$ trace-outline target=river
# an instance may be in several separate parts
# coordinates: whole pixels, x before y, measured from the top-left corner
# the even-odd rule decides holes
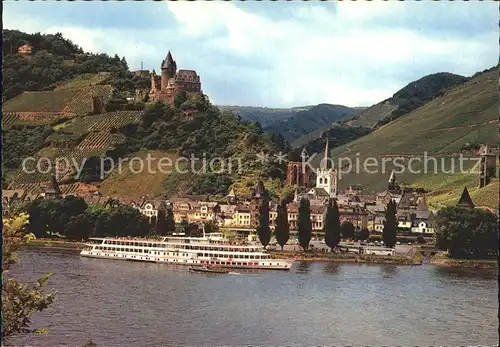
[[[47,289],[59,291],[55,303],[45,311],[34,314],[32,326],[48,328],[48,334],[17,337],[9,342],[13,346],[83,346],[90,335],[98,347],[125,346],[342,346],[387,346],[489,345],[498,344],[498,287],[496,270],[441,269],[430,265],[412,266],[348,264],[315,262],[298,262],[287,272],[269,271],[243,272],[238,275],[191,274],[186,267],[170,265],[82,258],[78,255],[30,248],[19,253],[21,263],[12,267],[9,275],[24,281],[35,280],[47,272],[54,272]]]

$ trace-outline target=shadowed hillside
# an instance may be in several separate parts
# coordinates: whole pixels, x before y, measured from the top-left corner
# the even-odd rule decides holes
[[[375,127],[381,126],[390,122],[418,108],[434,98],[444,94],[446,90],[464,82],[467,78],[459,75],[448,73],[436,73],[424,77],[416,81],[412,82],[397,92],[390,98],[357,113],[351,118],[347,120],[346,124],[352,126]]]
[[[458,169],[458,160],[451,166],[451,157],[455,157],[466,149],[483,143],[497,148],[499,126],[498,119],[498,72],[496,67],[478,74],[466,82],[448,90],[442,95],[430,101],[423,106],[361,138],[333,150],[332,158],[349,157],[353,159],[359,158],[362,163],[365,158],[373,157],[380,163],[383,157],[405,157],[404,163],[408,168],[408,162],[411,156],[423,156],[425,151],[430,156],[437,156],[443,159],[445,171],[454,166]],[[474,186],[477,181],[477,173],[465,174],[445,174],[439,166],[438,173],[400,174],[401,181],[409,185],[430,186],[429,178],[439,183],[439,189],[444,191],[465,185]],[[344,175],[340,182],[341,188],[353,183],[365,184],[371,191],[384,189],[389,175],[392,169],[399,169],[387,162],[385,173],[368,173],[364,169],[358,174],[352,173]],[[414,170],[423,169],[423,164],[414,161],[412,166]],[[475,164],[471,161],[465,164],[465,168],[471,168]],[[469,156],[473,156],[472,152],[464,152]]]

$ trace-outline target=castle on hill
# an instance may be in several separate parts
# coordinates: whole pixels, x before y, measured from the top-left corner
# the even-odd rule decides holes
[[[177,95],[181,92],[185,92],[188,94],[201,92],[201,87],[200,78],[194,70],[177,70],[177,65],[170,52],[170,50],[161,64],[161,74],[159,77],[154,70],[151,74],[151,86],[149,94],[149,100],[161,101],[169,103],[173,103],[176,95]]]

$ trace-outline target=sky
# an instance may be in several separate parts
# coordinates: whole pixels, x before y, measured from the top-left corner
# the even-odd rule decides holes
[[[170,49],[179,69],[195,69],[200,76],[203,90],[214,104],[274,107],[290,107],[327,103],[351,106],[370,106],[389,97],[410,82],[432,73],[449,72],[468,76],[498,64],[498,5],[494,2],[368,2],[364,1],[326,2],[257,2],[253,1],[239,2],[204,1],[196,2],[3,2],[3,28],[29,32],[53,33],[60,32],[87,51],[123,55],[132,70],[140,69],[142,62],[145,69],[160,71],[160,64]]]

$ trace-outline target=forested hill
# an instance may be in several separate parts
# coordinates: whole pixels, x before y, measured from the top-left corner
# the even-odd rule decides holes
[[[128,69],[126,60],[115,55],[112,57],[106,54],[85,53],[79,46],[64,37],[60,33],[54,34],[29,34],[16,30],[3,30],[3,49],[4,53],[3,70],[3,101],[8,100],[26,91],[39,91],[52,90],[61,83],[82,74],[105,72],[109,73],[98,83],[112,85],[115,89],[123,94],[132,93],[138,88],[145,88],[149,86],[149,80],[141,77],[134,76]],[[18,48],[26,43],[32,46],[32,54],[23,55],[18,53]]]
[[[275,134],[265,134],[259,124],[242,121],[232,113],[222,112],[211,104],[203,94],[189,95],[181,92],[175,99],[174,105],[165,105],[161,103],[129,101],[123,98],[137,88],[148,89],[149,81],[136,76],[128,70],[126,60],[115,55],[85,53],[76,45],[59,34],[53,35],[29,34],[5,29],[3,38],[6,52],[4,63],[4,75],[5,101],[2,115],[4,155],[2,188],[24,189],[33,194],[41,193],[50,179],[51,172],[31,174],[20,171],[20,161],[27,156],[42,157],[55,161],[51,164],[54,168],[56,158],[87,159],[82,176],[76,176],[75,167],[67,167],[59,182],[64,193],[78,193],[80,188],[88,189],[88,184],[111,197],[136,199],[146,196],[154,197],[179,195],[189,193],[226,195],[231,187],[240,195],[248,195],[259,179],[264,179],[271,192],[280,196],[284,178],[284,164],[269,163],[263,166],[257,162],[257,154],[287,152],[288,148],[283,138]],[[244,164],[240,171],[236,167],[231,173],[215,174],[208,172],[171,173],[167,174],[157,171],[152,174],[111,173],[102,179],[99,175],[99,157],[123,158],[136,156],[145,159],[148,153],[153,153],[157,158],[167,157],[174,161],[181,156],[211,159],[216,158],[241,158]],[[31,54],[19,54],[17,49],[27,43],[33,46]],[[93,104],[94,96],[101,97],[106,107],[95,110]]]
[[[361,111],[354,114],[346,120],[346,125],[369,127],[378,127],[388,123],[422,106],[429,101],[444,94],[449,89],[463,83],[468,79],[466,77],[450,73],[435,73],[423,77],[410,83],[395,93],[392,97]]]

